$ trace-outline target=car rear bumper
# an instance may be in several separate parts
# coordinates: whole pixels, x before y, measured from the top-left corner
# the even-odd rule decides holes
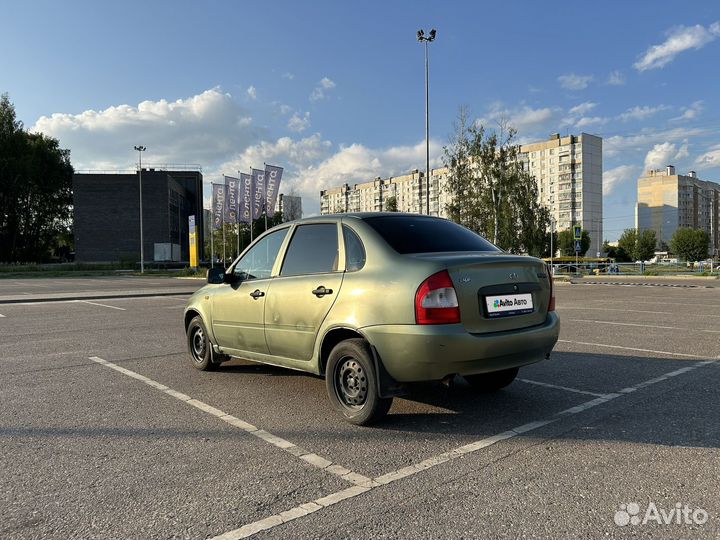
[[[380,357],[387,372],[398,382],[413,382],[437,380],[453,374],[468,375],[501,370],[531,364],[547,358],[558,339],[560,324],[556,312],[550,312],[543,324],[523,329],[485,334],[469,334],[461,324],[445,325],[382,325],[365,327],[361,330]]]

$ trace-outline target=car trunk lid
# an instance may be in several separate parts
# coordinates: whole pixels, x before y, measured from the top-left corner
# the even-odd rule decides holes
[[[429,261],[443,262],[450,275],[457,295],[461,317],[461,323],[469,333],[484,333],[506,331],[542,324],[546,319],[550,297],[550,285],[546,268],[542,261],[532,257],[493,253],[464,253],[441,253],[414,255],[414,257]]]

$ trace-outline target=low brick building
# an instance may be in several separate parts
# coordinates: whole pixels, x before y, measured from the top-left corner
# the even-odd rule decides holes
[[[140,260],[139,181],[138,172],[105,172],[76,173],[73,178],[74,228],[76,256],[77,262],[112,262]],[[145,262],[153,261],[156,244],[177,245],[175,257],[183,261],[189,261],[188,234],[188,216],[195,215],[198,237],[203,238],[204,225],[203,200],[203,177],[200,170],[174,170],[149,168],[142,171],[143,196],[143,233]]]

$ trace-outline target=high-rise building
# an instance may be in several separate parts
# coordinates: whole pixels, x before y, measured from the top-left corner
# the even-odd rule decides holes
[[[563,138],[558,134],[552,135],[549,140],[521,146],[520,158],[525,168],[537,180],[540,203],[551,211],[552,230],[559,231],[571,229],[573,225],[579,225],[590,234],[591,244],[586,256],[594,257],[601,251],[603,242],[602,167],[602,138],[582,132],[579,136],[569,135]]]
[[[710,254],[715,255],[720,247],[720,184],[699,179],[694,171],[690,171],[685,175],[677,174],[674,166],[668,165],[665,169],[650,170],[638,180],[638,190],[636,212],[636,228],[640,231],[651,229],[655,231],[658,241],[669,245],[672,237],[676,230],[681,227],[706,230],[710,238]]]
[[[539,202],[550,210],[553,231],[569,229],[579,223],[591,236],[591,245],[587,255],[593,257],[600,251],[603,242],[602,205],[602,138],[584,133],[577,136],[571,135],[564,137],[553,135],[549,140],[520,146],[520,160],[524,168],[537,180]],[[384,179],[379,177],[372,181],[351,186],[347,184],[321,191],[321,214],[344,212],[377,211],[387,210],[387,200],[395,196],[397,211],[427,214],[425,194],[426,186],[424,173],[414,169],[410,174]],[[452,200],[446,189],[448,168],[437,168],[430,172],[430,215],[447,217],[446,207]]]

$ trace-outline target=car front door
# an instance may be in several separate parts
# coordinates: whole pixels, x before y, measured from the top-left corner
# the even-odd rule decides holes
[[[264,313],[266,302],[266,296],[271,280],[271,272],[289,228],[284,228],[273,232],[262,238],[236,263],[232,270],[237,282],[230,284],[224,284],[222,289],[213,296],[213,315],[212,322],[213,332],[219,346],[224,349],[267,354],[268,350],[264,333]]]
[[[297,226],[288,246],[279,275],[273,279],[266,302],[265,317],[265,327],[267,344],[271,355],[300,360],[310,360],[318,330],[338,295],[343,279],[344,262],[340,256],[338,237],[339,229],[337,223],[315,223]]]

